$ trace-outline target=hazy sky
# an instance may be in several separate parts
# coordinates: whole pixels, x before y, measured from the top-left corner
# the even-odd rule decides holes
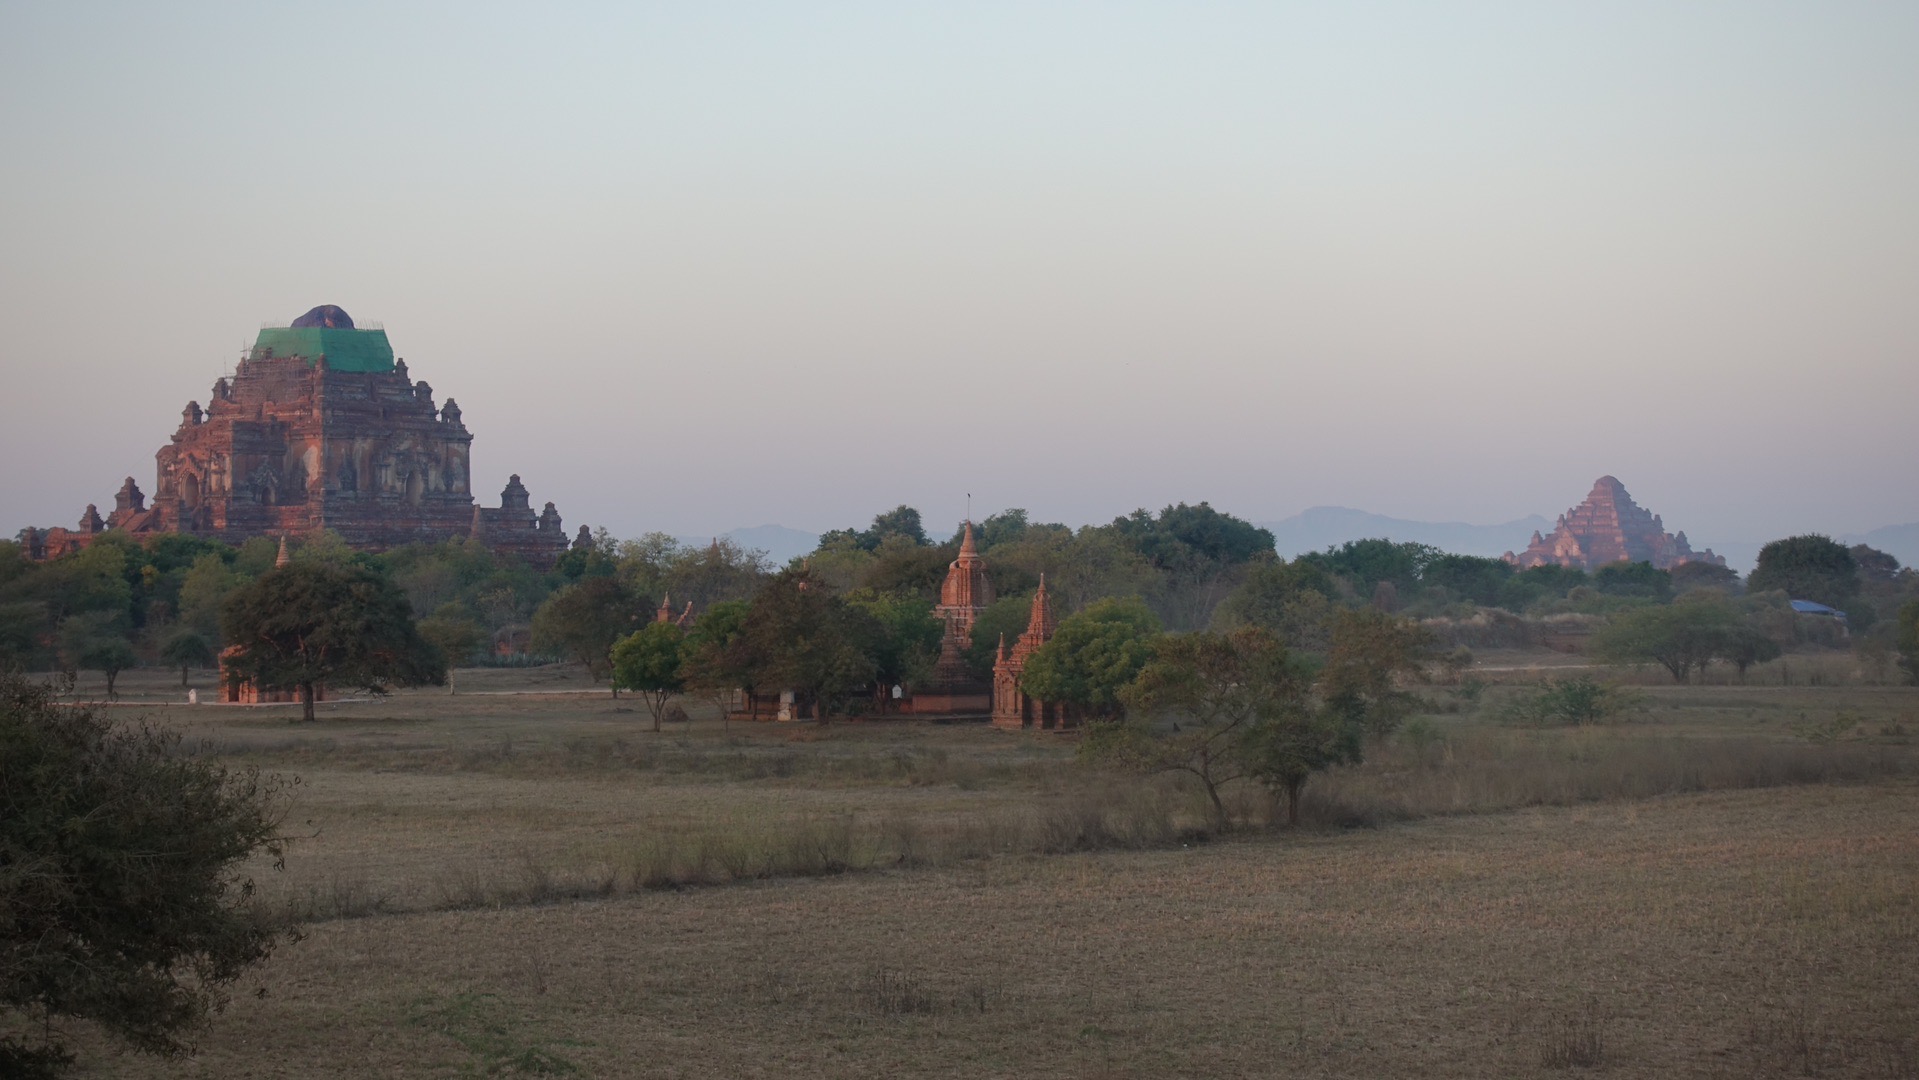
[[[1488,522],[1564,511],[1606,472],[1699,543],[1919,521],[1913,421],[1919,370],[1919,3],[1336,3],[361,5],[0,3],[0,457],[0,530],[71,522],[133,474],[151,492],[154,452],[259,329],[325,302],[384,325],[414,375],[458,400],[475,435],[474,486],[490,502],[511,471],[573,524],[697,534],[768,522],[815,529],[858,523],[902,501],[942,523],[1012,505],[1075,524],[1186,499],[1262,520],[1329,503],[1407,517]]]

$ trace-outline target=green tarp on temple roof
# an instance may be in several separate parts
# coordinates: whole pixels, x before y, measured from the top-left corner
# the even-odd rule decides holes
[[[249,356],[253,360],[268,357],[301,357],[312,367],[323,355],[329,368],[338,371],[363,372],[387,372],[395,369],[394,354],[384,330],[340,329],[317,327],[263,328]]]

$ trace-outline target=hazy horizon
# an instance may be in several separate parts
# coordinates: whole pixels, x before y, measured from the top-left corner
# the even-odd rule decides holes
[[[1323,504],[1413,520],[1497,523],[1565,512],[1607,473],[1697,545],[1919,522],[1909,436],[1919,333],[1919,8],[1884,4],[1611,5],[1583,12],[1507,2],[1440,10],[1407,5],[979,5],[960,10],[724,4],[684,8],[330,5],[324,17],[245,5],[8,7],[0,16],[0,339],[9,409],[0,529],[70,524],[131,475],[151,494],[154,453],[260,327],[326,302],[384,326],[414,375],[460,403],[474,436],[473,491],[491,506],[510,472],[575,526],[699,536],[768,523],[812,531],[862,524],[900,502],[920,507],[931,529],[1010,506],[1074,525],[1201,499],[1248,520],[1275,520]]]

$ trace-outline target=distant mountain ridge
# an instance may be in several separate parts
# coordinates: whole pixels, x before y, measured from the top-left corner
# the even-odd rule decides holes
[[[1539,514],[1495,525],[1478,525],[1456,522],[1428,522],[1399,519],[1350,508],[1325,506],[1314,507],[1282,520],[1255,523],[1274,533],[1278,554],[1289,559],[1310,552],[1321,551],[1353,540],[1384,537],[1395,541],[1427,544],[1453,553],[1492,557],[1526,548],[1534,531],[1549,531],[1554,523]]]

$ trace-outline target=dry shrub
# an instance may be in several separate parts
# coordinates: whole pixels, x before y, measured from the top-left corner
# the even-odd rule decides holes
[[[878,965],[868,971],[855,989],[855,1002],[866,1010],[882,1016],[897,1016],[913,1014],[930,1014],[940,1011],[940,1002],[918,974],[905,970]]]
[[[821,876],[871,868],[882,861],[882,844],[876,829],[857,827],[849,814],[824,818],[803,817],[781,821],[749,823],[725,820],[692,830],[656,834],[633,852],[625,877],[635,889],[675,888],[779,877]]]
[[[882,825],[884,842],[896,853],[895,862],[902,866],[923,866],[930,861],[932,850],[928,845],[923,824],[917,815],[905,814],[889,815]]]
[[[1594,1001],[1590,1000],[1580,1007],[1558,1011],[1548,1014],[1540,1056],[1542,1066],[1553,1069],[1594,1068],[1602,1064],[1605,1057],[1605,1033],[1610,1019]]]
[[[308,922],[363,917],[395,911],[393,890],[370,885],[364,874],[335,871],[322,882],[308,885],[304,891],[287,896],[281,903],[284,917],[292,922]]]
[[[1007,1001],[1008,995],[1003,986],[996,981],[970,980],[952,992],[943,992],[922,974],[906,968],[877,964],[867,970],[853,988],[852,999],[857,1010],[883,1016],[929,1015],[952,1012],[984,1014],[1000,1007]]]
[[[1162,846],[1177,838],[1172,800],[1164,787],[1151,784],[1131,783],[1112,785],[1076,793],[1039,811],[1036,823],[1036,837],[1030,848],[1048,853]]]
[[[564,1076],[580,1074],[580,1067],[551,1048],[560,1045],[571,1045],[529,1030],[526,1022],[509,1003],[492,994],[461,993],[450,997],[425,998],[410,1004],[405,1018],[410,1025],[451,1039],[476,1059],[460,1071],[464,1074],[489,1076],[504,1075]]]
[[[480,868],[471,864],[465,864],[442,872],[435,877],[434,885],[441,909],[458,910],[481,908],[493,905],[496,901]]]
[[[840,873],[853,869],[870,867],[873,863],[873,853],[865,836],[856,838],[852,816],[837,815],[831,818],[802,818],[797,827],[784,833],[777,865],[785,876],[817,876]]]

